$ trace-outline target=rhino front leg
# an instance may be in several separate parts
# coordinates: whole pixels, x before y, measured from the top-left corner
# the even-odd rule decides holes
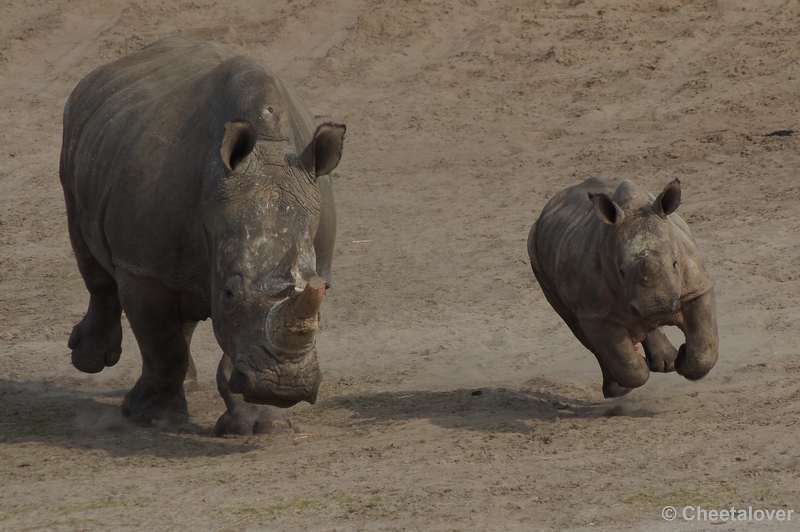
[[[604,382],[603,389],[605,397],[614,397],[624,395],[630,389],[640,387],[646,383],[650,373],[645,359],[637,352],[627,330],[610,322],[590,320],[581,320],[580,325],[585,336],[599,362],[604,372]]]
[[[227,354],[223,354],[217,372],[217,388],[225,403],[227,410],[218,420],[215,426],[215,432],[216,436],[233,435],[240,435],[244,436],[261,433],[272,434],[292,429],[288,419],[279,411],[269,406],[250,404],[245,402],[240,395],[230,393],[229,383],[233,366],[232,362]]]
[[[321,195],[321,216],[314,243],[316,258],[316,273],[325,280],[327,289],[331,286],[331,271],[337,225],[335,205],[333,194],[332,175],[320,175],[317,180]]]
[[[649,333],[642,343],[649,369],[654,372],[663,372],[663,373],[675,371],[675,361],[678,355],[678,352],[659,327]]]
[[[686,343],[681,346],[675,364],[676,372],[690,380],[698,380],[705,376],[714,366],[718,357],[718,334],[716,312],[715,294],[713,288],[708,292],[681,306],[684,318],[682,329],[686,337]]]
[[[614,380],[609,371],[605,366],[600,357],[595,354],[597,360],[600,366],[603,378],[602,389],[604,398],[614,398],[623,396],[629,393],[633,389],[621,386]]]
[[[172,423],[184,423],[188,421],[188,410],[183,387],[188,368],[189,350],[184,323],[181,318],[179,294],[165,287],[159,282],[118,273],[121,301],[140,349],[142,360],[142,373],[135,385],[126,395],[122,407],[122,414],[136,424],[149,425],[154,421],[162,421]]]

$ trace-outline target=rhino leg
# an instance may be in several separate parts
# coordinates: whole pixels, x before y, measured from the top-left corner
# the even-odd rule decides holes
[[[676,372],[690,380],[698,380],[705,376],[714,366],[718,357],[718,337],[715,294],[712,288],[709,292],[687,303],[682,304],[682,310],[684,318],[682,329],[686,337],[686,343],[681,346],[675,364]]]
[[[547,300],[568,326],[575,336],[581,343],[585,347],[592,352],[595,356],[601,369],[603,379],[602,390],[604,398],[613,398],[623,396],[630,392],[633,388],[628,388],[620,385],[614,380],[609,370],[588,339],[582,328],[579,320],[576,315],[563,305],[555,290],[553,290],[545,277],[538,274],[535,267],[533,270]],[[534,255],[530,253],[532,264],[535,263]]]
[[[68,340],[68,346],[72,351],[72,364],[79,370],[86,373],[98,373],[106,367],[113,366],[119,361],[122,349],[121,307],[116,281],[93,256],[78,229],[70,222],[69,232],[75,257],[86,287],[90,294],[89,308],[81,321],[74,327]]]
[[[629,393],[633,389],[621,386],[613,380],[613,378],[599,356],[595,354],[596,357],[600,366],[603,378],[602,389],[604,398],[614,398],[623,396]]]
[[[679,352],[674,347],[659,327],[648,334],[642,344],[644,348],[646,359],[650,370],[654,372],[671,372],[675,370],[674,364]]]
[[[327,289],[331,284],[331,271],[337,224],[336,219],[336,213],[333,194],[332,178],[330,174],[318,176],[317,181],[321,195],[321,216],[314,242],[316,257],[316,273],[325,280]]]
[[[606,392],[606,381],[611,380],[621,388],[636,388],[645,384],[648,380],[650,371],[644,358],[637,352],[627,329],[609,322],[590,320],[581,320],[580,326],[592,350],[604,370],[604,396]],[[608,389],[610,393],[618,393],[622,391],[609,384]]]
[[[158,282],[132,277],[118,272],[121,301],[139,346],[142,358],[142,374],[131,391],[126,394],[122,407],[122,414],[136,424],[149,425],[154,421],[164,421],[172,423],[184,423],[188,421],[188,410],[183,387],[189,364],[189,347],[186,334],[187,327],[181,318],[179,293],[165,287]]]
[[[197,371],[196,366],[190,351],[188,357],[188,366],[186,376],[183,385],[185,392],[191,392],[199,390],[199,385],[197,379]],[[197,326],[198,322],[194,321],[188,321],[183,324],[183,333],[187,346],[190,350],[192,336]]]
[[[223,354],[217,373],[217,388],[225,403],[227,410],[218,420],[215,426],[215,432],[216,436],[231,435],[273,434],[291,429],[291,422],[278,410],[268,406],[245,403],[240,395],[235,395],[230,392],[229,385],[233,365],[228,355]]]

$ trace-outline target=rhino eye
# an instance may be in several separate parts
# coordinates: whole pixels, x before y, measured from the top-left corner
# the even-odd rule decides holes
[[[222,308],[225,313],[230,313],[234,311],[237,305],[243,290],[241,277],[237,275],[230,278],[226,283],[222,291],[223,298],[222,299]]]
[[[624,279],[625,278],[625,274],[623,270],[621,269],[619,269],[619,273],[621,277],[622,278]]]

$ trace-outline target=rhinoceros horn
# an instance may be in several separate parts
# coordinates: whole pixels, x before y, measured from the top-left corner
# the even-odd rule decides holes
[[[276,305],[269,314],[267,327],[268,341],[269,348],[273,355],[283,358],[294,359],[303,358],[315,345],[315,334],[318,328],[318,314],[325,292],[325,282],[323,278],[315,276],[310,279],[302,291],[293,295]]]

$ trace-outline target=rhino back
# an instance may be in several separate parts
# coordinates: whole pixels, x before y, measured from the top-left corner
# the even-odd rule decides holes
[[[598,177],[593,177],[582,183],[561,191],[548,202],[532,228],[528,245],[534,272],[540,283],[547,286],[546,290],[557,297],[560,303],[577,315],[583,315],[604,312],[596,307],[597,302],[612,302],[613,298],[608,286],[602,282],[602,273],[600,261],[601,245],[606,227],[594,215],[592,203],[588,196],[589,192],[603,192],[612,196],[618,184]]]
[[[163,40],[90,73],[75,89],[65,108],[61,177],[68,203],[73,200],[80,228],[94,256],[110,271],[124,267],[136,276],[153,277],[197,293],[208,294],[208,256],[200,209],[204,185],[209,187],[225,173],[219,154],[226,121],[245,120],[251,123],[260,139],[280,139],[295,145],[297,154],[313,139],[314,119],[298,95],[259,62],[240,56],[235,56],[214,44],[194,39],[174,38]],[[270,105],[280,109],[281,113],[264,113]],[[284,118],[278,123],[274,117],[279,114]]]

